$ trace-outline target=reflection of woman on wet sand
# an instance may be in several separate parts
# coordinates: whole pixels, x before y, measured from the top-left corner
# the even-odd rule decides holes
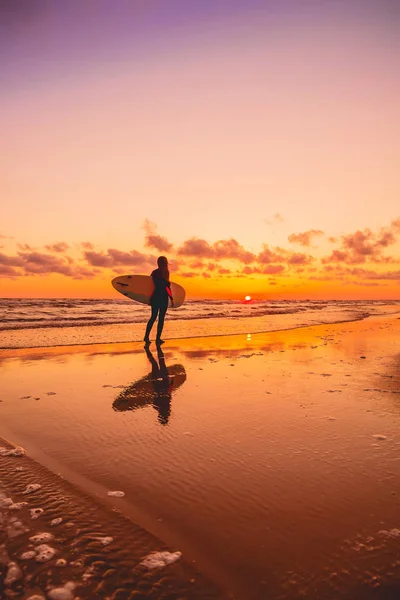
[[[185,382],[186,378],[186,373],[184,367],[178,364],[166,368],[164,354],[159,346],[157,350],[159,365],[147,346],[145,348],[146,354],[152,366],[151,373],[137,381],[122,392],[116,399],[113,404],[113,409],[117,411],[135,410],[146,406],[150,404],[158,411],[158,419],[161,425],[167,425],[169,420],[171,409],[171,397],[173,392]]]
[[[174,374],[170,378],[167,367],[166,368],[164,355],[160,347],[157,348],[157,352],[159,361],[159,366],[157,363],[147,345],[145,349],[147,356],[152,365],[152,370],[151,374],[155,393],[153,401],[153,405],[156,410],[158,410],[158,419],[161,424],[164,425],[168,424],[169,417],[171,412],[170,408],[171,396],[174,379]]]

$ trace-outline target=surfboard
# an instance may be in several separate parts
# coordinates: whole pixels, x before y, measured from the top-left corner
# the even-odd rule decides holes
[[[150,305],[150,298],[154,289],[154,284],[151,276],[141,275],[123,275],[114,278],[111,283],[118,292],[135,301],[140,303]],[[184,302],[186,293],[183,287],[178,284],[171,282],[171,290],[174,301],[174,307],[177,308],[181,306]],[[171,302],[169,299],[169,306],[171,306]]]

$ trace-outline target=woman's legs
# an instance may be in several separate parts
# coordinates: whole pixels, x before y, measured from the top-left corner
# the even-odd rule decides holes
[[[158,323],[157,328],[157,335],[156,340],[161,340],[161,336],[164,324],[164,321],[168,306],[168,304],[166,304],[159,307]]]
[[[146,342],[150,341],[149,338],[150,333],[153,325],[157,317],[157,313],[158,313],[160,307],[156,305],[152,305],[151,308],[151,316],[147,324],[144,340]]]

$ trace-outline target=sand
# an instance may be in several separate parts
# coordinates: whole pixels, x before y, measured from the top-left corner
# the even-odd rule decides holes
[[[77,505],[89,498],[105,512],[98,517],[99,537],[119,539],[108,510],[114,507],[131,523],[137,523],[154,541],[153,546],[131,533],[124,540],[138,540],[130,570],[153,550],[182,551],[182,558],[163,568],[176,577],[174,592],[164,597],[218,597],[221,591],[238,599],[342,599],[397,598],[400,593],[400,558],[398,554],[400,535],[400,435],[400,321],[397,314],[355,322],[268,333],[168,341],[163,348],[165,364],[171,375],[164,383],[162,373],[151,370],[159,359],[154,347],[149,358],[139,343],[128,343],[0,351],[2,383],[0,410],[0,433],[7,428],[9,439],[25,448],[31,458],[73,482]],[[112,543],[100,549],[113,559],[114,585],[122,585],[127,571]],[[175,571],[193,564],[205,577],[201,584],[210,596],[187,585],[192,577]],[[46,512],[41,490],[36,491],[38,503],[27,508],[45,508],[45,513],[32,522],[41,524]],[[15,472],[6,485],[23,485]],[[5,461],[26,461],[32,459],[0,457],[0,466]],[[61,517],[58,511],[53,511],[46,519]],[[213,581],[219,590],[208,588],[206,581]],[[152,597],[150,583],[144,594]],[[123,496],[107,495],[111,492],[124,492]],[[64,581],[75,581],[70,573]],[[80,588],[75,595],[85,598]]]
[[[36,594],[55,599],[84,598],[111,598],[115,600],[149,598],[199,598],[217,599],[224,597],[184,560],[179,551],[170,549],[144,530],[122,516],[116,508],[112,511],[78,488],[26,456],[4,456],[4,449],[0,461],[0,597],[21,597],[28,598]],[[13,446],[2,438],[0,446],[7,451],[13,451]],[[59,595],[53,590],[63,590]]]

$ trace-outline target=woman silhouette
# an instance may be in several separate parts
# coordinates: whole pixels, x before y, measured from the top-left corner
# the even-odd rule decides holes
[[[161,337],[164,323],[165,315],[167,311],[169,297],[171,300],[171,305],[174,306],[173,296],[170,287],[168,261],[165,256],[160,256],[157,260],[158,268],[154,270],[151,274],[154,284],[154,290],[150,299],[151,311],[151,316],[147,324],[144,340],[146,345],[150,345],[150,333],[154,323],[158,316],[156,343],[158,345],[164,343]]]

